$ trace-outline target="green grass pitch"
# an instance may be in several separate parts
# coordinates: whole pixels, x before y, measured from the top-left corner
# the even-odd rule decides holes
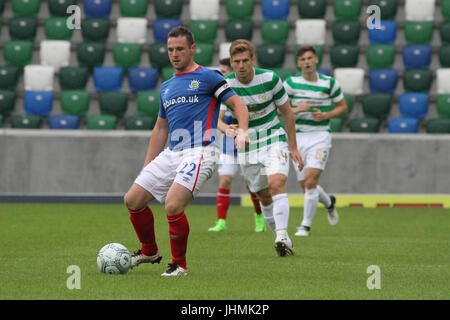
[[[0,206],[0,299],[140,299],[163,300],[191,299],[196,300],[225,299],[229,300],[272,299],[294,300],[307,299],[449,299],[450,277],[450,211],[446,209],[378,209],[340,208],[340,223],[335,228],[328,225],[324,208],[319,207],[310,238],[294,238],[295,227],[300,223],[300,208],[291,208],[289,232],[294,243],[295,255],[281,258],[276,256],[273,246],[274,237],[270,231],[261,234],[253,233],[253,214],[251,208],[231,206],[228,215],[228,232],[213,234],[206,230],[215,223],[216,211],[215,206],[191,206],[186,210],[191,229],[188,246],[188,276],[181,278],[164,278],[160,276],[171,259],[167,222],[163,207],[158,205],[151,206],[155,214],[156,236],[163,257],[162,264],[143,264],[124,275],[108,275],[100,273],[96,264],[97,253],[103,245],[113,242],[123,243],[131,252],[140,246],[123,205],[23,204],[1,204]],[[66,269],[72,265],[80,266],[80,289],[68,289],[67,280],[71,276]],[[369,290],[366,283],[373,273],[366,272],[371,265],[379,266],[381,288]]]

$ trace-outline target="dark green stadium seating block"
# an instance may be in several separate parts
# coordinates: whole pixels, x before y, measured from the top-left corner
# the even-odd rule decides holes
[[[357,45],[334,45],[331,49],[330,55],[331,61],[333,68],[353,68],[357,66],[358,62],[359,53],[359,49]]]
[[[273,71],[279,76],[282,81],[286,80],[287,78],[296,74],[296,70],[288,68],[273,68],[272,71]]]
[[[48,6],[49,12],[51,16],[62,16],[60,17],[72,15],[70,14],[72,13],[67,13],[67,8],[72,5],[77,5],[77,0],[48,0]]]
[[[327,0],[298,0],[298,10],[299,16],[303,19],[323,19],[325,16],[326,10]]]
[[[225,25],[225,36],[227,41],[229,42],[233,42],[234,40],[241,39],[245,39],[251,41],[253,34],[253,22],[250,20],[228,20]]]
[[[87,115],[87,129],[92,130],[115,130],[117,127],[117,117],[113,115]]]
[[[148,1],[146,0],[120,0],[119,3],[120,12],[120,16],[125,17],[145,17],[147,13]]]
[[[361,133],[377,133],[379,132],[380,120],[376,118],[368,118],[362,117],[364,118],[355,118],[350,120],[350,132]]]
[[[11,116],[11,126],[12,128],[23,129],[36,129],[40,128],[41,124],[41,117],[36,115],[29,115],[15,114]]]
[[[38,22],[36,17],[13,17],[8,21],[10,39],[15,40],[34,40],[37,30]]]
[[[147,116],[156,119],[158,115],[159,111],[159,91],[155,90],[146,90],[144,91],[139,91],[137,94],[137,101],[136,103],[139,116]]]
[[[329,123],[331,132],[342,132],[343,120],[342,118],[332,118]]]
[[[86,90],[61,90],[61,108],[64,114],[68,114],[82,116],[86,115],[89,109],[90,101],[90,93]]]
[[[59,83],[62,90],[81,90],[85,89],[89,76],[89,69],[86,67],[68,66],[60,68],[59,75],[58,74],[59,79]]]
[[[441,68],[450,68],[450,44],[443,44],[439,49],[439,60]]]
[[[6,117],[10,115],[14,109],[16,98],[16,96],[15,91],[9,90],[2,90],[4,89],[0,90],[0,115],[2,115]]]
[[[17,17],[35,17],[38,15],[40,8],[40,0],[12,0],[12,7],[13,15]]]
[[[346,101],[348,111],[346,111],[348,112],[339,118],[347,119],[351,113],[353,109],[354,103],[354,98],[352,94],[348,93],[343,93],[345,101]]]
[[[283,67],[285,56],[285,46],[278,44],[263,44],[256,47],[256,51],[257,63],[261,68],[276,68]]]
[[[131,116],[125,118],[125,129],[128,130],[152,130],[154,126],[156,121],[155,118],[150,117],[146,116]]]
[[[135,43],[113,43],[113,57],[115,65],[121,67],[125,70],[131,67],[139,66],[141,60],[142,50],[142,45]]]
[[[323,46],[321,45],[313,45],[316,51],[316,56],[318,57],[319,61],[318,65],[317,63],[317,67],[318,69],[321,65],[323,57]],[[299,70],[297,63],[298,58],[297,57],[297,50],[303,45],[295,45],[294,48],[294,60],[297,67]]]
[[[203,43],[214,43],[216,39],[217,33],[217,21],[213,20],[190,20],[189,25],[190,30],[193,34],[196,42]]]
[[[0,0],[0,16],[2,15],[4,10],[5,4],[5,0]]]
[[[196,43],[197,47],[194,56],[195,61],[200,65],[205,66],[211,66],[213,61],[214,45],[210,43]]]
[[[443,44],[450,44],[450,21],[446,21],[442,22],[439,29],[440,29],[440,37]]]
[[[437,96],[436,103],[438,116],[441,118],[450,118],[450,94],[437,94]]]
[[[403,74],[403,78],[404,90],[407,92],[429,92],[432,82],[433,76],[433,72],[427,68],[427,70],[421,69],[406,69]]]
[[[16,87],[18,82],[20,73],[18,68],[14,66],[0,66],[0,89],[16,90],[15,89]]]
[[[155,3],[155,12],[158,18],[180,18],[181,14],[182,14],[183,4],[183,0],[173,0],[169,1],[165,0],[156,0]]]
[[[4,43],[3,52],[5,61],[7,65],[13,65],[19,68],[23,68],[26,65],[31,63],[33,49],[31,41],[27,40],[11,40],[13,41],[8,41]]]
[[[52,40],[66,40],[70,41],[72,37],[73,33],[72,29],[67,28],[67,17],[51,17],[46,19],[45,20],[45,34],[47,39]]]
[[[438,118],[434,119],[430,119],[426,120],[426,132],[428,133],[441,134],[446,134],[450,133],[450,119],[444,118]]]
[[[406,21],[404,27],[405,41],[406,39],[407,44],[430,44],[432,40],[433,32],[433,21]]]
[[[289,33],[289,21],[285,20],[262,20],[261,25],[261,35],[264,43],[271,44],[286,44],[288,39]]]
[[[3,115],[0,114],[0,128],[4,127],[3,126],[3,119],[4,119]]]
[[[368,3],[369,7],[371,5],[376,5],[380,8],[381,14],[381,20],[395,20],[397,12],[397,9],[398,5],[397,0],[387,0],[389,1],[383,0],[369,0]]]
[[[226,1],[226,5],[227,15],[228,19],[243,20],[251,20],[254,12],[254,0],[228,0]]]
[[[162,68],[161,73],[162,82],[166,81],[172,78],[175,72],[175,69],[173,67],[169,66],[167,67]]]
[[[80,66],[86,66],[90,68],[103,65],[105,54],[105,44],[101,42],[83,42],[77,45],[77,59]]]
[[[108,91],[106,92],[99,92],[99,103],[100,109],[102,114],[107,114],[114,115],[119,118],[124,116],[127,110],[128,104],[128,92],[112,91]]]
[[[360,31],[361,29],[360,22],[355,20],[346,21],[344,20],[333,21],[332,32],[334,44],[346,44],[357,45],[360,37]]]
[[[364,113],[365,117],[372,118],[376,118],[382,120],[387,118],[391,110],[392,102],[392,97],[390,94],[382,93],[371,93],[363,95],[362,105],[362,109]]]
[[[362,0],[334,0],[333,3],[333,8],[336,20],[358,20],[360,19],[362,4]]]
[[[81,29],[84,42],[85,41],[103,42],[107,40],[109,35],[110,25],[110,20],[105,18],[85,18],[87,19],[82,19],[81,24]]]
[[[369,69],[381,69],[385,68],[387,69],[391,69],[394,63],[395,55],[395,46],[393,45],[377,44],[379,45],[368,45],[366,48],[366,58]]]
[[[441,0],[441,7],[442,15],[444,20],[450,20],[450,0]]]
[[[149,59],[152,66],[157,68],[160,69],[171,66],[171,64],[168,55],[167,47],[166,43],[153,43],[149,45]]]

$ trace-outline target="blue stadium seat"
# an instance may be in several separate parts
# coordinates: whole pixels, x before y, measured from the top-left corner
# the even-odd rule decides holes
[[[270,19],[277,20],[277,19],[281,20],[285,20],[288,18],[290,5],[290,1],[288,0],[261,0],[261,6],[263,15],[263,19],[270,20]]]
[[[403,48],[403,61],[405,69],[428,69],[430,65],[432,49],[430,45],[405,45]]]
[[[381,29],[368,29],[368,35],[370,44],[394,44],[396,38],[397,30],[397,22],[393,20],[381,20]]]
[[[49,120],[49,128],[52,129],[78,129],[79,127],[79,117],[75,115],[50,115]]]
[[[429,95],[426,93],[421,93],[412,92],[408,93],[404,93],[399,96],[399,105],[400,113],[402,118],[410,118],[425,119],[428,109],[429,101]]]
[[[391,133],[418,133],[418,126],[419,120],[416,118],[390,118],[388,121],[388,132]]]
[[[386,93],[393,94],[396,89],[398,78],[398,71],[395,69],[373,69],[369,71],[369,87],[371,93]]]
[[[327,76],[331,76],[331,73],[329,69],[318,69],[316,70],[319,74],[320,73]]]
[[[84,11],[87,19],[88,18],[109,18],[111,12],[112,0],[84,0]]]
[[[157,84],[158,80],[158,68],[140,67],[134,67],[129,69],[128,74],[128,79],[130,88],[132,92],[142,91],[143,90],[152,90],[156,89]]]
[[[174,27],[182,25],[181,24],[181,20],[179,19],[167,19],[162,18],[158,19],[155,19],[153,25],[153,30],[154,38],[155,42],[161,42],[166,43],[167,41],[167,35]]]
[[[29,115],[48,116],[51,112],[53,105],[53,101],[54,95],[53,91],[25,91],[24,100],[24,109],[26,114]]]
[[[122,84],[123,70],[121,67],[103,66],[94,67],[93,77],[94,79],[94,85],[97,92],[108,91],[120,91]]]

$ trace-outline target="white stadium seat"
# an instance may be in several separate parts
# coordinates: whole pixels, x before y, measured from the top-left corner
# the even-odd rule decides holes
[[[339,83],[343,92],[344,93],[348,93],[354,95],[359,95],[363,93],[364,73],[364,69],[360,68],[336,68],[334,71],[334,77]]]
[[[325,43],[326,27],[326,21],[322,19],[301,19],[296,21],[296,25],[295,34],[296,42],[297,44],[316,45],[322,45]]]
[[[450,94],[450,68],[440,68],[436,70],[437,94]]]
[[[219,47],[219,60],[226,58],[229,58],[230,56],[229,50],[231,45],[231,42],[224,42],[226,43],[221,43]]]
[[[71,44],[70,41],[60,40],[42,40],[40,43],[40,61],[41,65],[52,66],[57,73],[61,67],[69,66],[70,62],[70,48]]]
[[[119,17],[117,20],[117,41],[120,43],[137,43],[142,44],[146,42],[147,30],[147,19],[143,18],[137,18]]]
[[[24,87],[25,91],[53,91],[54,72],[54,68],[52,66],[36,65],[26,65],[24,68]]]
[[[435,4],[435,0],[405,0],[404,9],[405,7],[405,21],[434,21]]]
[[[219,0],[190,0],[190,20],[218,20],[219,16]]]

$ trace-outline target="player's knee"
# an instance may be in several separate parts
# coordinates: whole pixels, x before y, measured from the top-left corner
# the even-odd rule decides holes
[[[133,210],[137,210],[141,209],[144,205],[139,202],[133,195],[128,192],[124,197],[124,203],[127,208]]]
[[[285,191],[285,185],[284,181],[278,180],[274,181],[269,182],[269,186],[270,192],[272,196],[277,194],[284,193]]]
[[[165,205],[165,209],[166,213],[168,216],[172,216],[177,214],[183,210],[179,208],[181,207],[179,206],[175,203],[176,202],[166,200]]]
[[[317,186],[317,181],[314,179],[309,179],[305,181],[304,185],[304,189],[315,189]]]
[[[267,206],[271,204],[272,202],[272,197],[269,191],[268,190],[264,190],[256,193],[258,197],[259,200],[263,206]]]

